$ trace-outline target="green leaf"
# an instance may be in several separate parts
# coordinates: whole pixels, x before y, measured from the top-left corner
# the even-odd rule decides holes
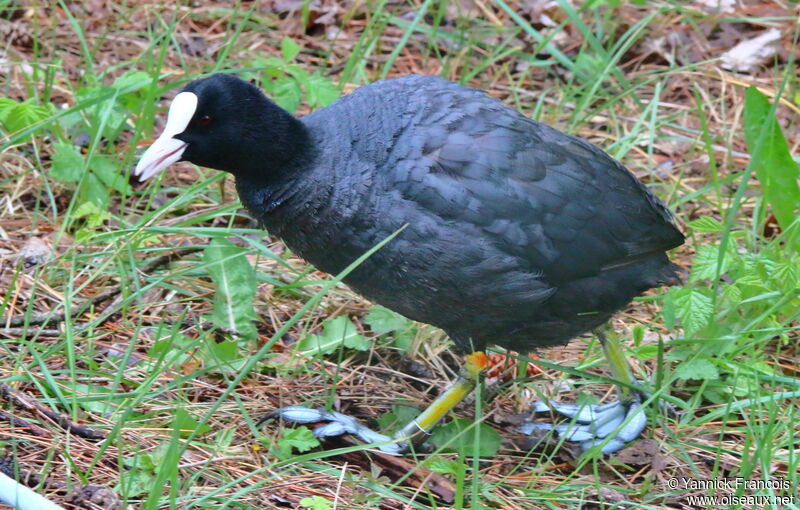
[[[719,378],[719,372],[716,366],[710,360],[703,358],[696,358],[691,360],[682,362],[679,364],[675,371],[675,375],[679,378],[684,379],[695,379],[714,380]]]
[[[314,73],[308,77],[305,83],[307,97],[309,105],[314,108],[319,108],[327,106],[339,97],[341,93],[338,87],[328,78],[318,73]]]
[[[792,157],[787,143],[774,114],[770,114],[771,106],[769,99],[754,86],[749,86],[746,92],[744,112],[745,138],[751,157],[751,163],[761,184],[765,199],[770,204],[779,224],[785,230],[795,221],[796,209],[800,203],[800,188],[798,184],[800,169]],[[800,249],[800,237],[796,237],[795,247]]]
[[[685,330],[685,334],[689,336],[705,326],[710,322],[713,313],[712,300],[710,295],[711,289],[681,288],[675,293],[673,298],[676,308],[677,315],[681,317],[683,326]]]
[[[378,426],[381,428],[379,429],[386,432],[384,433],[390,434],[395,432],[419,416],[420,412],[416,407],[400,405],[394,405],[391,412],[384,413],[377,417]]]
[[[181,435],[185,437],[191,434],[196,430],[201,434],[210,431],[211,427],[206,424],[201,426],[198,421],[193,418],[187,411],[179,407],[176,411],[175,416],[172,422],[172,428],[181,430]]]
[[[257,332],[254,323],[256,316],[252,303],[256,293],[256,275],[246,256],[246,251],[234,245],[225,238],[214,238],[204,252],[204,259],[216,287],[212,320],[218,327],[236,331],[245,338],[251,340],[257,338]]]
[[[717,268],[719,253],[719,246],[715,245],[702,245],[697,247],[697,251],[693,259],[690,277],[690,282],[694,282],[702,280],[714,280],[717,276]],[[731,259],[730,253],[723,258],[719,273],[720,276],[727,271],[730,265]]]
[[[705,216],[696,220],[690,221],[687,225],[696,232],[705,233],[721,233],[724,229],[724,225],[713,217]]]
[[[106,211],[109,203],[109,194],[107,188],[94,172],[88,172],[85,176],[78,191],[81,201],[87,201],[96,204],[101,210]]]
[[[122,193],[130,192],[130,186],[126,178],[122,174],[116,161],[109,156],[103,155],[94,155],[89,163],[89,167],[97,176],[104,185]]]
[[[290,113],[294,113],[300,104],[301,100],[302,91],[298,83],[292,78],[287,77],[277,80],[274,84],[272,90],[272,99],[280,106]]]
[[[0,123],[5,124],[6,120],[14,108],[18,107],[18,102],[10,98],[0,97]]]
[[[401,330],[410,325],[410,320],[399,314],[389,309],[379,305],[374,305],[370,307],[368,312],[364,318],[364,322],[369,325],[372,331],[378,334]]]
[[[345,316],[339,316],[335,318],[326,320],[323,325],[323,331],[321,335],[309,335],[299,341],[297,345],[297,349],[304,354],[327,354],[332,352],[341,346],[362,351],[370,349],[370,341],[366,338],[358,333],[356,326]]]
[[[49,114],[48,109],[35,103],[32,98],[24,102],[20,103],[13,101],[13,105],[6,100],[0,108],[3,125],[8,132],[12,134],[22,131],[48,118]],[[20,141],[25,141],[30,140],[30,134]]]
[[[458,475],[463,468],[463,464],[459,462],[441,457],[443,456],[435,455],[423,461],[423,465],[433,472],[438,474],[451,475]]]
[[[281,42],[281,51],[284,61],[289,62],[293,60],[299,53],[301,48],[294,40],[288,37],[284,37]]]
[[[135,71],[129,71],[120,76],[113,82],[112,87],[122,92],[126,91],[129,93],[149,86],[153,80],[152,76],[146,72],[134,70]]]
[[[319,446],[320,442],[314,435],[310,429],[304,426],[300,426],[293,429],[284,429],[282,435],[277,444],[279,449],[278,456],[282,458],[288,458],[294,449],[299,453],[303,453]]]
[[[475,454],[475,428],[473,420],[455,419],[450,422],[436,428],[430,438],[430,442],[438,448],[443,448],[442,451],[459,453],[465,456],[471,456]],[[475,426],[479,427],[479,441],[477,453],[479,457],[491,457],[495,456],[501,444],[501,437],[493,428],[483,422]]]
[[[54,152],[52,156],[52,162],[50,174],[54,179],[63,182],[77,182],[80,178],[84,169],[84,159],[74,146],[71,143],[57,142],[54,145]]]
[[[88,228],[93,229],[102,224],[102,222],[111,217],[111,214],[105,209],[100,207],[92,201],[85,201],[72,211],[72,217],[75,219],[85,218]]]
[[[312,510],[332,510],[332,502],[325,498],[320,496],[314,495],[314,496],[302,498],[299,503],[302,507],[311,509]]]

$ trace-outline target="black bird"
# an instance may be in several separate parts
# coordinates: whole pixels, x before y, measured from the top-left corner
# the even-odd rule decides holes
[[[618,162],[592,144],[532,120],[483,93],[436,77],[414,75],[381,81],[360,88],[327,107],[299,119],[280,108],[254,86],[231,75],[219,74],[191,82],[173,100],[164,132],[143,155],[134,173],[145,180],[179,159],[234,174],[241,202],[270,233],[280,237],[293,251],[324,272],[336,274],[392,234],[401,231],[343,280],[360,294],[407,317],[442,328],[460,349],[471,352],[459,381],[391,441],[342,414],[294,406],[280,409],[274,415],[300,422],[330,421],[315,431],[321,436],[350,432],[391,452],[404,451],[410,439],[417,441],[472,388],[485,364],[484,348],[490,343],[521,352],[562,343],[593,329],[600,338],[616,380],[629,384],[634,380],[615,334],[605,325],[612,315],[644,291],[676,280],[678,268],[664,254],[685,241],[666,206]],[[536,403],[534,411],[554,409],[578,422],[554,428],[563,436],[611,453],[638,435],[646,424],[639,394],[619,384],[619,401],[601,407]],[[527,429],[553,427],[548,424],[528,424]]]

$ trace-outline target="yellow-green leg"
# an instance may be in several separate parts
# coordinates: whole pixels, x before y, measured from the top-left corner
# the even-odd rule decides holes
[[[483,352],[476,352],[467,356],[466,361],[456,382],[451,386],[435,400],[416,418],[394,434],[393,439],[406,442],[415,446],[421,444],[429,434],[434,425],[468,395],[476,386],[483,371],[487,368],[488,359]]]
[[[434,425],[475,388],[483,371],[487,368],[488,358],[482,351],[467,355],[466,361],[456,382],[427,407],[418,417],[405,426],[391,438],[371,430],[353,418],[338,412],[321,409],[312,409],[299,406],[290,406],[277,409],[268,415],[265,419],[280,418],[298,423],[307,423],[328,422],[314,429],[314,434],[321,438],[349,433],[356,436],[366,443],[373,443],[381,450],[387,453],[398,455],[407,452],[409,445],[420,445],[429,434]]]

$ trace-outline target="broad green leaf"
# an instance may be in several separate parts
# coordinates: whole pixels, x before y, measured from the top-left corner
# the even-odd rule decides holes
[[[0,123],[5,123],[8,116],[19,103],[13,99],[2,97],[0,97]]]
[[[744,120],[745,126],[745,139],[751,155],[751,162],[762,188],[765,199],[771,206],[781,228],[786,229],[794,222],[800,202],[800,188],[798,182],[800,171],[790,152],[787,142],[774,115],[770,115],[771,105],[769,99],[754,86],[750,86],[747,90],[745,96]],[[795,246],[800,249],[800,236],[797,236]]]
[[[85,176],[78,191],[81,201],[88,201],[94,203],[104,211],[107,209],[109,202],[109,194],[106,187],[94,172],[88,172]]]
[[[696,358],[691,360],[682,362],[678,364],[674,374],[679,378],[684,379],[699,379],[714,380],[719,378],[719,372],[716,366],[712,362],[707,359],[701,358]]]
[[[724,225],[714,218],[709,216],[705,216],[692,221],[687,224],[690,228],[697,232],[706,233],[721,233],[724,229]]]
[[[48,118],[50,114],[47,108],[36,104],[32,98],[24,102],[12,105],[6,101],[2,107],[3,124],[6,130],[11,134],[24,130]],[[27,141],[31,135],[27,135],[22,141]]]
[[[195,420],[186,410],[179,408],[175,411],[175,416],[171,424],[173,428],[181,430],[181,435],[186,436],[190,435],[195,430],[199,428],[199,433],[204,433],[209,431],[212,428],[206,424],[200,426],[197,420]]]
[[[714,280],[717,275],[717,270],[719,251],[719,245],[702,245],[697,248],[696,256],[693,259],[690,277],[690,281],[694,282],[702,280]],[[731,261],[731,256],[729,255],[724,257],[719,271],[719,275],[724,274],[729,268]]]
[[[327,354],[332,352],[341,346],[362,351],[368,350],[370,346],[370,341],[366,338],[358,333],[356,326],[345,316],[339,316],[333,319],[326,320],[323,326],[323,331],[321,335],[309,335],[302,339],[297,345],[297,349],[304,354]]]
[[[316,438],[311,430],[303,425],[293,429],[284,429],[281,438],[277,441],[278,450],[277,455],[282,458],[286,458],[295,450],[300,453],[306,452],[320,445],[320,441]]]
[[[364,318],[364,322],[376,333],[381,334],[389,332],[401,330],[408,326],[410,322],[407,318],[389,309],[379,305],[372,305]]]
[[[686,335],[689,336],[705,326],[710,322],[713,310],[712,306],[712,301],[709,289],[681,288],[675,293],[673,298],[675,305],[677,314],[681,319]]]
[[[340,97],[341,93],[338,87],[328,78],[318,73],[314,73],[308,77],[305,83],[306,91],[309,105],[314,108],[319,108],[327,106]]]
[[[52,156],[52,162],[50,174],[54,179],[63,182],[78,182],[84,169],[84,159],[74,146],[71,143],[57,142],[54,145],[54,152]]]
[[[89,167],[106,186],[120,192],[130,192],[130,187],[127,180],[120,171],[118,163],[108,155],[98,155],[93,156],[89,163]]]
[[[299,502],[300,506],[304,508],[308,508],[311,510],[332,510],[333,506],[331,501],[321,496],[315,495],[314,496],[302,498]]]
[[[455,419],[446,424],[437,426],[430,438],[430,442],[438,448],[442,448],[444,452],[460,453],[465,456],[471,456],[475,453],[475,428],[473,420]],[[501,444],[501,437],[493,428],[483,422],[475,426],[479,428],[479,441],[477,453],[479,457],[491,457],[495,456]]]
[[[292,61],[299,53],[301,48],[294,40],[288,37],[284,37],[281,42],[281,51],[283,59],[287,62]]]
[[[254,323],[256,316],[252,303],[256,293],[256,275],[250,263],[247,259],[245,250],[234,245],[225,238],[214,238],[204,252],[204,260],[216,286],[212,319],[216,326],[235,331],[247,339],[256,339],[257,333]]]
[[[284,77],[275,82],[272,89],[272,99],[280,106],[290,113],[294,113],[300,104],[302,92],[297,82],[293,79],[289,77]]]
[[[128,71],[114,80],[112,87],[121,91],[132,88],[126,92],[130,92],[149,86],[152,82],[152,78],[150,74],[142,71]]]

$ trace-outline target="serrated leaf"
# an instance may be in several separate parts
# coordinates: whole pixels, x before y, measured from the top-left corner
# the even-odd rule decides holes
[[[289,62],[293,60],[299,53],[301,49],[299,45],[292,39],[288,37],[284,37],[281,42],[281,53],[284,61]]]
[[[54,144],[50,174],[55,179],[62,182],[77,182],[80,178],[84,168],[84,161],[82,156],[72,144],[62,142],[58,142]]]
[[[370,341],[366,338],[358,333],[356,326],[345,316],[339,316],[335,318],[326,320],[323,325],[323,331],[321,335],[309,335],[299,341],[297,345],[297,349],[304,354],[328,354],[334,351],[341,346],[353,349],[364,351],[370,349]]]
[[[119,167],[116,161],[109,156],[103,155],[95,155],[89,163],[89,167],[97,176],[104,185],[117,191],[122,192],[130,192],[130,186],[126,178],[119,171]]]
[[[713,217],[705,216],[696,220],[690,221],[687,225],[696,232],[705,233],[721,233],[724,229],[724,225]]]
[[[10,98],[0,97],[0,123],[5,124],[6,120],[11,112],[18,106],[18,102]]]
[[[132,92],[148,86],[152,83],[153,79],[151,75],[142,71],[128,71],[114,80],[112,87],[122,92]]]
[[[302,92],[297,82],[293,79],[287,77],[277,80],[274,84],[272,90],[272,98],[277,104],[290,113],[294,113],[300,104]]]
[[[306,452],[320,445],[320,441],[316,438],[311,430],[303,425],[293,429],[284,429],[282,436],[278,443],[280,448],[285,451],[289,452],[293,449],[300,453]]]
[[[49,114],[48,109],[35,103],[33,98],[24,102],[13,105],[7,103],[4,105],[3,124],[6,130],[12,135],[16,133],[24,130],[48,118]],[[31,137],[30,133],[28,136],[24,137],[21,141],[27,141]],[[10,107],[10,111],[4,109]]]
[[[319,108],[327,106],[339,97],[341,93],[338,87],[328,78],[318,73],[314,73],[308,77],[304,84],[305,86],[309,105],[314,108]]]
[[[331,501],[323,497],[316,495],[302,498],[299,502],[300,505],[305,508],[309,508],[311,510],[332,510],[332,505]]]
[[[726,254],[723,258],[719,273],[717,273],[717,269],[719,253],[719,246],[715,245],[703,245],[698,247],[694,258],[693,258],[690,278],[690,282],[694,282],[706,279],[711,280],[716,279],[717,274],[722,275],[728,270],[731,260],[730,254]]]
[[[212,317],[214,324],[220,327],[236,331],[245,338],[251,340],[256,338],[257,333],[254,323],[256,316],[253,306],[253,300],[256,293],[256,275],[246,256],[245,250],[234,245],[225,238],[215,238],[204,251],[204,261],[216,287]]]
[[[401,330],[408,326],[410,322],[407,318],[389,309],[379,305],[372,305],[364,318],[364,322],[376,333],[381,334],[389,332]]]
[[[714,380],[719,379],[719,371],[715,364],[707,359],[701,358],[696,358],[691,360],[680,363],[675,370],[675,374],[678,378],[685,379],[693,379]]]
[[[777,281],[783,291],[788,292],[797,287],[800,280],[800,268],[798,262],[795,260],[788,260],[786,261],[779,261],[775,266],[771,275],[771,277]]]
[[[738,305],[742,298],[742,292],[740,288],[736,285],[725,285],[723,288],[723,296],[730,300],[733,305]]]
[[[686,335],[689,336],[705,326],[710,322],[713,313],[712,302],[709,289],[682,288],[675,294],[674,299],[677,314],[681,319]]]
[[[751,155],[751,162],[762,188],[765,199],[770,204],[780,226],[786,231],[795,220],[795,210],[800,202],[800,187],[797,182],[800,177],[800,169],[792,157],[789,147],[771,108],[770,100],[753,85],[746,90],[744,111],[745,139]],[[800,236],[796,236],[794,247],[800,249]]]

